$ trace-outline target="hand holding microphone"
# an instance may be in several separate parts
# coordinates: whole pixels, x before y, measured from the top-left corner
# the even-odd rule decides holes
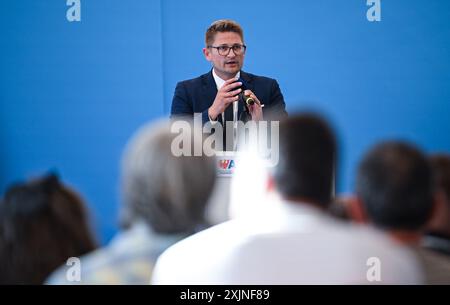
[[[246,83],[240,78],[239,77],[238,82],[242,83],[242,86],[240,87],[242,90],[242,91],[239,95],[239,99],[243,101],[246,106],[247,107],[248,107],[255,104],[255,102],[258,102],[259,106],[260,104],[256,97],[250,90],[247,90]]]
[[[263,119],[262,109],[263,105],[262,106],[260,102],[256,96],[252,91],[247,89],[246,86],[245,82],[241,79],[237,80],[243,85],[241,87],[243,92],[239,93],[239,99],[240,101],[241,99],[244,104],[246,110],[251,116],[253,121],[258,121]]]
[[[239,100],[240,94],[243,90],[241,88],[242,83],[238,81],[235,77],[231,79],[227,80],[224,84],[218,91],[214,101],[210,108],[208,110],[208,115],[211,120],[216,120],[219,115],[224,112],[227,107],[232,107],[232,103]]]
[[[236,101],[242,101],[244,104],[246,112],[250,114],[253,120],[262,120],[262,107],[265,105],[262,105],[256,96],[251,90],[247,90],[245,83],[242,79],[232,78],[234,79],[227,80],[221,88],[219,89],[215,99],[212,105],[208,110],[208,115],[211,120],[216,120],[219,115],[224,112],[227,107],[232,107],[232,103]]]

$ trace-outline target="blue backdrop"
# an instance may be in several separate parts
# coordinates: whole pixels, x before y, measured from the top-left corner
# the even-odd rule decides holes
[[[213,20],[225,18],[235,19],[243,26],[248,50],[244,69],[252,73],[265,75],[278,79],[289,110],[312,108],[326,114],[339,132],[341,147],[338,191],[351,191],[356,163],[366,149],[381,139],[400,138],[414,141],[428,152],[450,151],[450,0],[381,0],[381,22],[368,22],[366,0],[281,0],[277,1],[147,0],[81,0],[81,21],[69,22],[65,15],[69,7],[64,0],[0,0],[0,194],[13,182],[41,174],[50,169],[57,169],[64,180],[83,193],[93,213],[96,229],[103,243],[109,240],[117,229],[117,210],[119,203],[119,162],[125,143],[134,130],[144,122],[168,115],[174,87],[177,81],[205,73],[210,67],[203,57],[204,31]]]

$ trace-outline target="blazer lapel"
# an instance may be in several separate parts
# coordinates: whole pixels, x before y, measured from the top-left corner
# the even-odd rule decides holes
[[[203,75],[202,76],[203,93],[202,100],[204,100],[201,102],[208,106],[204,108],[209,108],[212,104],[217,94],[217,86],[214,79],[212,73],[212,69],[210,72]],[[222,119],[220,115],[218,120],[222,121]]]
[[[217,94],[217,87],[211,70],[210,72],[203,75],[202,76],[203,94],[202,98],[203,102],[207,107],[206,108],[211,106]],[[253,77],[241,70],[240,76],[246,85],[246,89],[254,91],[253,81]],[[248,120],[244,111],[244,106],[241,102],[238,105],[238,118],[242,118],[245,117],[244,121]],[[219,121],[222,122],[222,117],[221,114],[218,118]]]

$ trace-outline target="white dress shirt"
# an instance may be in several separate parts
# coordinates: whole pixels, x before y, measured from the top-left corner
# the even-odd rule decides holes
[[[217,90],[220,90],[223,86],[225,82],[225,80],[224,80],[217,75],[214,69],[212,69],[213,78],[214,78],[216,84]],[[234,101],[236,102],[233,102],[233,120],[235,126],[237,122],[238,112],[238,101]],[[222,117],[222,122],[225,122],[224,113],[224,112],[221,113]],[[235,76],[235,78],[240,78],[240,70]],[[210,118],[210,122],[213,124],[217,122],[217,118],[215,121]]]
[[[234,102],[233,103],[233,140],[234,146],[233,150],[236,150],[237,141],[237,137],[238,107],[238,102],[240,101],[236,101]],[[213,78],[214,78],[216,84],[217,90],[220,90],[223,86],[225,82],[225,80],[224,80],[217,75],[214,69],[212,69]],[[215,121],[213,120],[209,117],[210,123],[214,126],[217,122],[217,117]],[[225,122],[225,114],[223,111],[221,114],[222,118],[222,122]],[[240,70],[235,76],[235,78],[240,78]],[[225,124],[222,128],[226,128]]]
[[[152,284],[222,284],[226,285],[239,284],[253,284],[257,285],[276,284],[419,284],[423,282],[421,270],[412,251],[396,244],[383,234],[367,227],[353,226],[334,219],[317,209],[304,204],[281,201],[274,203],[265,211],[258,210],[250,217],[238,218],[218,225],[187,238],[172,246],[160,256],[155,267],[152,280]],[[372,263],[371,258],[378,260],[380,281],[370,281],[368,277]]]

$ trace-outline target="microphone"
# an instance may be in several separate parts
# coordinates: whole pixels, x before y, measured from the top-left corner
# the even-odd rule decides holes
[[[240,78],[237,80],[242,83],[241,90],[242,88],[242,92],[239,95],[239,99],[242,100],[247,107],[252,105],[256,102],[255,101],[251,96],[247,95],[244,94],[245,89],[246,91],[246,86],[244,81]]]
[[[243,94],[245,93],[241,92],[242,97],[244,101],[247,106],[253,105],[255,103],[254,99],[250,96],[248,96]]]

